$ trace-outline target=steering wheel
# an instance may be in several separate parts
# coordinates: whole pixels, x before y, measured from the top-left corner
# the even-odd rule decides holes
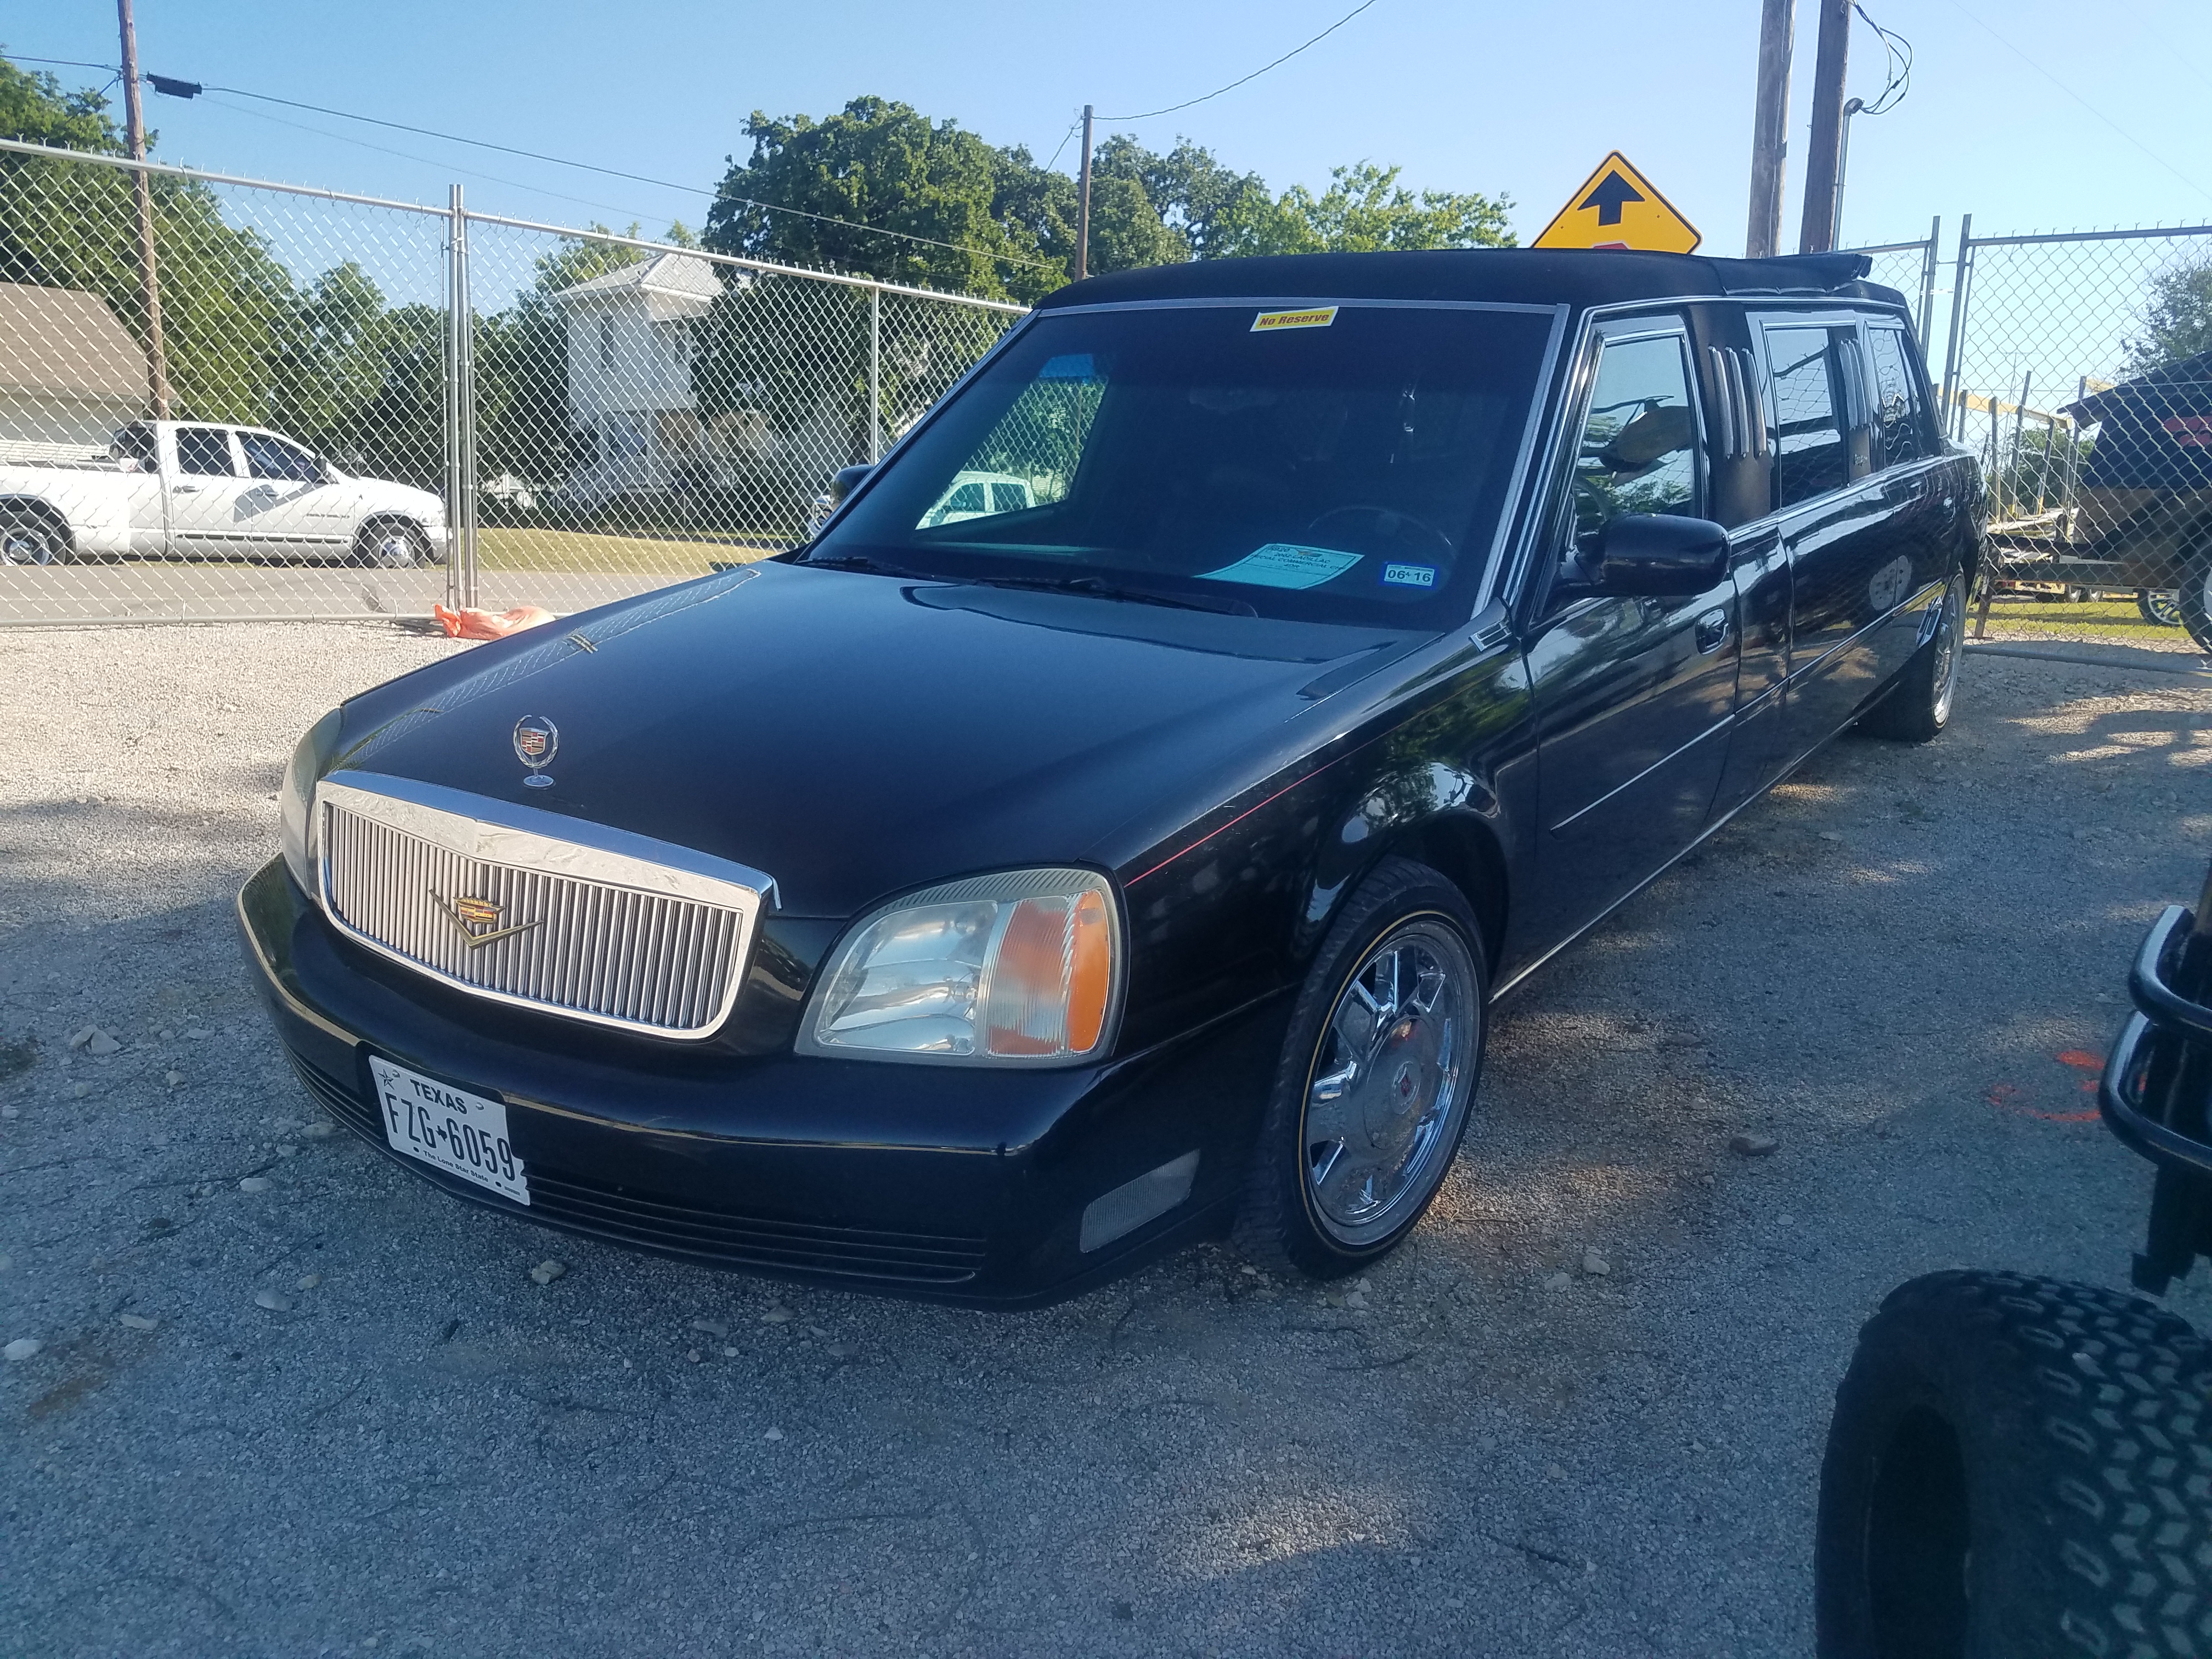
[[[1333,509],[1311,520],[1304,533],[1311,538],[1322,537],[1328,526],[1342,524],[1340,536],[1352,531],[1352,550],[1397,556],[1424,556],[1432,562],[1449,556],[1455,550],[1452,538],[1417,516],[1396,508],[1371,504],[1353,504]],[[1367,527],[1364,532],[1352,532],[1353,525],[1364,522]]]

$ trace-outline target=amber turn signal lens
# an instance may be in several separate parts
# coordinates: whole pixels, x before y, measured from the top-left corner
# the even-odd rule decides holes
[[[1104,894],[1091,890],[1079,896],[1075,905],[1067,996],[1067,1048],[1072,1054],[1085,1054],[1097,1046],[1103,1031],[1111,987],[1112,947],[1110,920]]]

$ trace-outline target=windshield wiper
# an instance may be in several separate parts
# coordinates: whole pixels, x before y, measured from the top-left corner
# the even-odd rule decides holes
[[[1228,597],[1215,599],[1179,595],[1115,585],[1096,576],[1037,577],[1004,575],[971,575],[963,580],[978,585],[1079,594],[1082,596],[1231,615],[1257,616],[1256,609],[1247,601]]]
[[[854,571],[912,580],[936,580],[943,579],[857,553],[847,553],[822,557],[808,556],[798,562],[811,567]]]

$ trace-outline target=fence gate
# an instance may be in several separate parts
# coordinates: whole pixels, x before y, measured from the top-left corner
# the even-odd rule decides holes
[[[2014,573],[2094,587],[2179,590],[2179,607],[2193,634],[2205,639],[2205,580],[2212,567],[2212,226],[1975,238],[1969,218],[1962,227],[1942,399],[1954,439],[1979,452],[1991,494],[1993,532]]]
[[[836,467],[875,457],[990,347],[1022,307],[469,211],[458,186],[441,208],[0,142],[0,623],[425,616],[437,602],[573,611],[753,558],[800,539],[813,498]]]

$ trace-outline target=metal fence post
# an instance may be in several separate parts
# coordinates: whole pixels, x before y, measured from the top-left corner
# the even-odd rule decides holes
[[[880,334],[882,289],[872,286],[870,291],[869,425],[869,460],[872,465],[880,459],[881,417]]]
[[[447,458],[448,592],[456,605],[475,605],[479,599],[477,560],[477,471],[475,448],[475,377],[473,313],[469,284],[467,218],[460,184],[451,185],[447,416]]]
[[[462,348],[459,319],[465,309],[465,224],[462,210],[462,186],[452,185],[447,246],[447,301],[443,423],[445,453],[445,514],[447,526],[447,604],[454,608],[464,604],[460,529],[464,492],[461,428]]]
[[[1972,214],[1963,215],[1954,271],[1954,292],[1942,395],[1948,428],[1963,439],[1963,412],[1957,403],[1958,382],[1968,294],[1972,251]]]
[[[1941,215],[1931,217],[1930,233],[1923,252],[1922,282],[1917,332],[1923,361],[1931,344],[1934,296],[1941,228]]]

